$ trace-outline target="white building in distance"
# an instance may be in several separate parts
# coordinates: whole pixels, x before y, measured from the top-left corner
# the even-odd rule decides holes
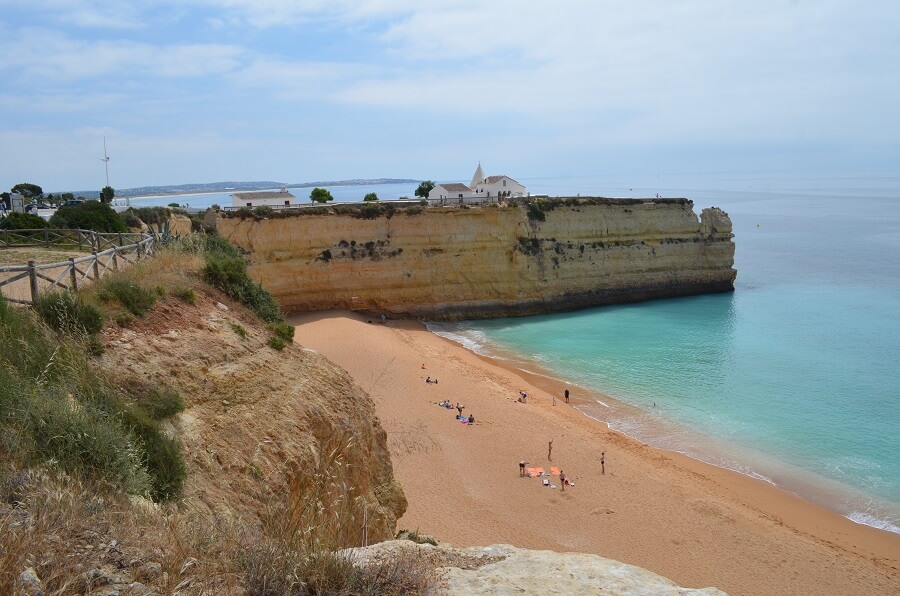
[[[236,208],[252,208],[262,206],[275,207],[290,207],[296,205],[295,196],[289,192],[286,187],[282,187],[280,191],[258,191],[236,192],[231,194],[232,200],[232,206]]]
[[[438,184],[429,192],[428,199],[430,205],[476,204],[477,203],[496,202],[501,199],[527,196],[526,189],[523,185],[506,175],[500,175],[485,177],[480,162],[469,185],[458,183],[446,183]]]

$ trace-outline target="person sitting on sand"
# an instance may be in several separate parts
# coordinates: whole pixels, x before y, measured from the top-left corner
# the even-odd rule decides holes
[[[468,422],[470,425],[474,425],[475,421],[475,419],[473,415],[471,413],[468,418]]]
[[[429,375],[426,379],[426,383],[431,384],[432,382],[431,378]]]

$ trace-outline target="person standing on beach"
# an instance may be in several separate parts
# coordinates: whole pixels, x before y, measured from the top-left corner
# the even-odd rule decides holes
[[[556,405],[556,401],[555,394],[552,394],[552,406],[554,406]]]
[[[565,474],[562,470],[560,470],[560,474],[559,478],[560,478],[561,491],[565,491],[565,487],[567,482],[567,478]]]
[[[456,410],[457,408],[460,419],[462,416],[462,412],[464,408],[465,407],[458,402],[457,401],[456,408]]]
[[[601,474],[605,476],[605,452],[601,452],[601,456],[600,460],[601,466]]]
[[[565,403],[569,404],[569,397],[570,393],[568,388],[566,388],[564,392]]]
[[[548,446],[548,460],[551,461],[552,461],[552,450],[553,440],[550,440]]]
[[[520,477],[524,477],[526,475],[525,468],[526,464],[526,460],[522,460],[519,462],[520,476]]]

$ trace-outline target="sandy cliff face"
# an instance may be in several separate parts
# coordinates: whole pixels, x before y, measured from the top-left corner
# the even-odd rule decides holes
[[[335,468],[338,482],[347,485],[358,523],[348,525],[361,531],[365,524],[370,542],[392,538],[397,518],[406,510],[406,500],[393,474],[385,433],[374,411],[372,399],[341,369],[317,353],[292,344],[280,352],[265,345],[270,333],[255,315],[217,293],[199,293],[196,305],[165,303],[127,329],[111,327],[103,331],[107,349],[101,363],[119,377],[177,388],[186,400],[186,407],[169,430],[181,440],[188,470],[183,499],[193,509],[226,517],[254,518],[285,500],[291,478],[298,474],[310,477],[330,450],[341,448],[341,466]],[[362,535],[349,537],[348,544],[362,544]]]
[[[434,208],[412,215],[399,212],[389,218],[361,219],[346,215],[312,215],[273,219],[221,219],[216,223],[220,233],[251,253],[251,273],[290,311],[342,308],[377,309],[397,314],[436,318],[470,318],[529,314],[733,289],[734,276],[731,224],[727,214],[716,208],[705,209],[698,220],[691,201],[595,201],[545,204],[545,221],[530,217],[524,207]]]

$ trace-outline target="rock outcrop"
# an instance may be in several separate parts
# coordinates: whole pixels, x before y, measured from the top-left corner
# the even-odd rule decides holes
[[[719,208],[704,209],[698,220],[691,201],[683,199],[634,200],[581,198],[543,202],[541,209],[519,205],[502,206],[415,208],[369,219],[348,214],[302,214],[266,219],[230,217],[217,220],[218,232],[251,253],[251,274],[272,292],[285,310],[296,311],[338,308],[369,309],[407,316],[448,319],[525,315],[702,293],[732,291],[735,277],[731,221]]]
[[[492,594],[667,595],[724,595],[716,588],[693,589],[683,588],[663,577],[641,568],[590,554],[527,550],[505,545],[457,549],[442,545],[434,546],[406,541],[389,541],[366,548],[351,549],[352,556],[361,564],[383,560],[403,558],[407,560],[422,559],[437,567],[438,583],[437,593],[484,595]]]

